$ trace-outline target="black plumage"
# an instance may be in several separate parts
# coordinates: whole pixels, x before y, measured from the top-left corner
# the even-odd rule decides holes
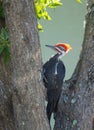
[[[60,96],[62,90],[63,80],[65,76],[65,68],[64,63],[59,59],[61,58],[59,58],[61,54],[58,54],[57,52],[57,54],[50,58],[43,66],[43,80],[44,84],[47,89],[47,98],[48,102],[46,110],[47,110],[48,121],[49,120],[50,122],[51,114],[56,112],[58,107],[58,103]]]

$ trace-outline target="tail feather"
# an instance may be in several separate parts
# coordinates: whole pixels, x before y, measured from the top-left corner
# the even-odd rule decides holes
[[[53,104],[48,102],[47,107],[47,116],[50,123],[51,116],[53,112],[54,109]]]
[[[58,103],[60,95],[60,91],[59,93],[55,88],[54,90],[50,90],[47,92],[48,100],[47,109],[46,107],[47,111],[47,114],[49,122],[50,122],[51,116],[53,112],[54,114],[57,110]]]

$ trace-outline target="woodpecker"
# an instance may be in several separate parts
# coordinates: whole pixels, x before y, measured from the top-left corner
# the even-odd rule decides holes
[[[64,55],[70,51],[71,48],[72,50],[72,48],[69,44],[65,43],[59,43],[57,44],[53,45],[55,46],[50,45],[46,45],[46,47],[48,47],[56,51],[57,53],[48,60],[43,66],[43,81],[44,85],[47,89],[47,99],[48,103],[46,108],[47,114],[47,116],[50,124],[50,121],[52,113],[56,113],[57,111],[58,104],[62,89],[63,82],[64,76],[65,78],[65,73],[66,71],[64,63],[60,60]]]

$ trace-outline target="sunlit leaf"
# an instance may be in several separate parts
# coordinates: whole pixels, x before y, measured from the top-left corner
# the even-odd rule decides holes
[[[51,17],[48,13],[47,9],[50,8],[57,8],[55,7],[60,6],[63,4],[59,1],[61,0],[35,0],[35,4],[36,12],[37,17],[39,20],[43,18],[46,20],[51,20]],[[41,27],[42,26],[38,25],[38,28],[41,32]]]
[[[49,20],[51,20],[51,18],[46,10],[43,14],[44,19]]]
[[[48,7],[51,8],[56,8],[57,6],[61,6],[63,4],[61,2],[57,1],[53,3],[50,3]]]
[[[79,3],[82,3],[82,1],[80,0],[75,0]]]
[[[39,31],[43,32],[42,26],[38,21],[38,27]]]

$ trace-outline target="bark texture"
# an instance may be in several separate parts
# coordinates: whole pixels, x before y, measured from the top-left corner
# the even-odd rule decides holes
[[[61,98],[59,104],[58,111],[56,115],[56,121],[55,125],[54,130],[94,130],[94,4],[93,0],[88,0],[88,13],[86,16],[86,25],[84,39],[82,47],[82,51],[80,57],[80,59],[72,76],[72,78],[64,83]]]
[[[3,7],[4,5],[6,23],[9,30],[11,47],[11,85],[10,90],[11,88],[11,106],[9,110],[12,109],[12,121],[13,127],[9,128],[5,127],[5,129],[2,127],[0,130],[6,130],[4,129],[13,130],[41,130],[49,130],[49,126],[47,121],[46,112],[45,114],[44,100],[42,84],[40,79],[41,63],[41,57],[39,39],[38,35],[37,22],[34,6],[33,0],[19,0],[3,0]],[[9,120],[9,119],[10,118],[6,119]]]
[[[14,122],[13,111],[11,99],[11,90],[12,92],[11,83],[11,73],[10,64],[6,65],[8,64],[5,64],[4,60],[3,55],[0,55],[0,130],[6,130],[6,129],[10,130],[14,130]],[[0,17],[0,30],[5,27],[5,18]]]

